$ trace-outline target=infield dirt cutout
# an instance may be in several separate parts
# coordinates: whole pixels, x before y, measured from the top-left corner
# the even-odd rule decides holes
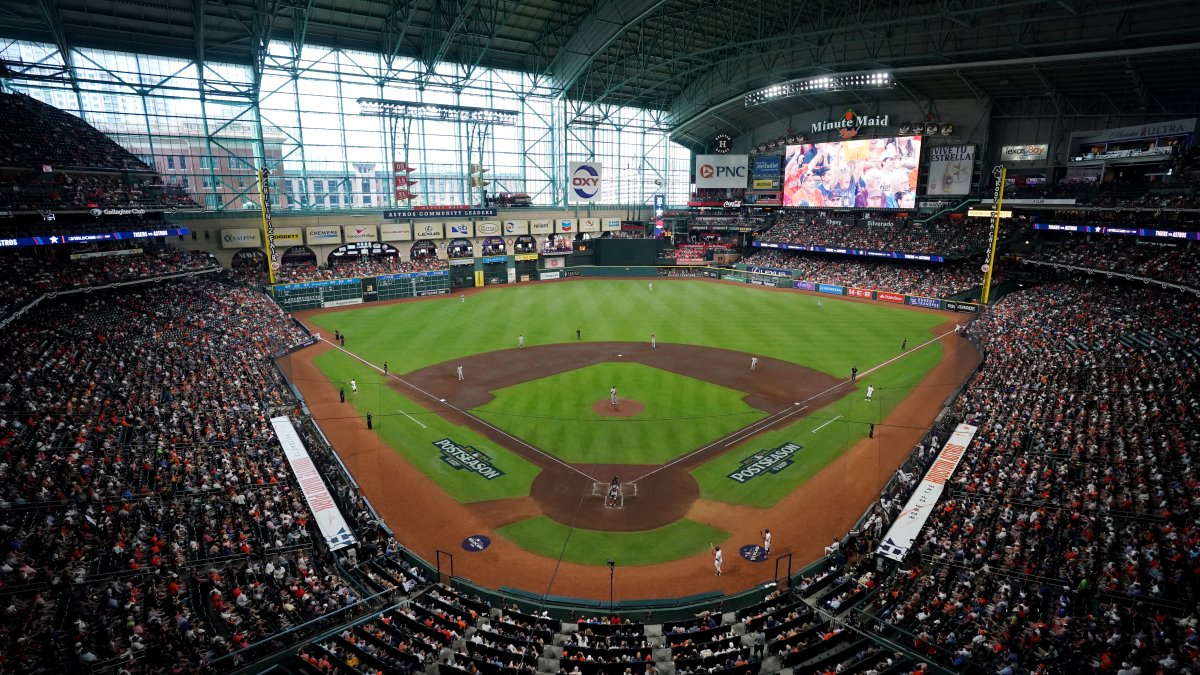
[[[774,533],[773,558],[794,555],[793,571],[819,556],[830,539],[843,536],[922,436],[945,400],[977,363],[979,355],[966,341],[954,334],[944,336],[945,356],[921,381],[916,392],[896,406],[877,428],[875,439],[863,439],[774,506],[764,509],[702,499],[689,470],[761,433],[790,424],[803,415],[781,417],[801,400],[813,411],[853,391],[852,385],[828,389],[843,382],[807,368],[761,357],[756,373],[746,367],[750,355],[720,349],[660,343],[655,351],[639,343],[572,343],[496,351],[433,366],[393,378],[392,387],[429,409],[540,466],[529,497],[460,504],[355,418],[345,418],[336,391],[312,360],[333,347],[326,343],[288,355],[284,369],[303,393],[310,410],[371,503],[410,551],[432,562],[441,550],[455,552],[455,574],[489,587],[509,586],[578,597],[608,598],[608,569],[557,561],[528,551],[500,537],[483,553],[463,554],[457,545],[465,538],[543,514],[561,522],[592,530],[631,531],[651,529],[684,517],[731,532],[727,547],[757,542],[764,524]],[[470,415],[452,410],[413,387],[444,398],[458,410],[469,410],[491,401],[491,390],[610,360],[639,362],[745,392],[745,402],[774,416],[666,465],[568,464],[525,445]],[[705,551],[668,563],[618,569],[615,598],[673,597],[708,591],[734,592],[773,578],[775,564],[746,564],[727,554],[724,575],[712,576],[710,553]],[[595,481],[607,482],[615,475],[623,482],[637,482],[639,494],[620,509],[604,509],[602,499],[589,497]],[[472,378],[459,383],[454,375],[455,365],[465,365]],[[953,330],[954,321],[949,320],[933,331],[936,336]]]
[[[644,404],[639,401],[631,399],[619,399],[619,404],[613,405],[610,400],[602,399],[595,402],[591,408],[593,412],[601,416],[618,418],[635,416],[643,412],[645,408]]]

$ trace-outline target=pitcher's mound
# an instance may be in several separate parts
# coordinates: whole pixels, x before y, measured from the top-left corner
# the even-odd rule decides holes
[[[592,408],[594,412],[602,416],[615,417],[628,417],[640,414],[644,409],[644,405],[636,400],[626,399],[619,399],[618,405],[614,407],[608,399],[603,399],[593,404]]]

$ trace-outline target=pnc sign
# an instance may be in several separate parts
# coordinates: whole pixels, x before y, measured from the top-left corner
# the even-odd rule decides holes
[[[697,155],[696,160],[696,187],[701,188],[746,188],[749,174],[748,167],[748,155]]]

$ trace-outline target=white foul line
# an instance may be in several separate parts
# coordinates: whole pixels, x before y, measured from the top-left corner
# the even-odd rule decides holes
[[[595,482],[599,482],[599,479],[589,475],[573,466],[509,433],[449,403],[444,399],[424,390],[394,374],[384,375],[393,378],[405,385],[473,420],[526,447],[540,455]],[[322,337],[321,340],[368,366],[382,372],[382,368],[378,367],[361,357]]]
[[[749,426],[744,428],[740,431],[734,433],[733,437],[727,437],[730,441],[723,447],[729,447],[739,442],[743,437],[751,435],[757,432],[757,428],[761,425],[773,423],[791,416],[809,407],[806,405],[777,413]],[[774,416],[781,415],[778,417]]]
[[[421,426],[421,428],[428,428],[424,424],[415,418],[414,418],[406,412],[402,410],[397,410],[399,412],[407,417],[414,422]]]
[[[812,430],[814,434],[821,429],[835,421],[843,417],[843,415],[837,415],[837,416],[827,421],[823,424]]]
[[[754,429],[768,422],[773,423],[786,418],[807,407],[800,408],[783,411],[749,426],[732,434],[684,455],[647,473],[631,482],[635,483],[675,464],[683,461],[697,454],[705,451],[717,444],[734,437],[744,437],[756,433]],[[951,330],[926,341],[916,346],[912,349],[904,352],[860,373],[864,377],[898,360],[914,353],[925,347],[938,341],[947,336],[957,331]],[[847,384],[852,384],[854,380],[845,380],[805,399],[799,403],[807,403]],[[744,433],[749,429],[750,433]]]

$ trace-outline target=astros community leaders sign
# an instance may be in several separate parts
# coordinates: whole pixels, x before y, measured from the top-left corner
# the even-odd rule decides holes
[[[490,457],[482,452],[470,446],[461,446],[450,439],[445,438],[432,443],[441,451],[441,460],[456,469],[466,469],[483,477],[488,480],[492,480],[506,474],[494,466]]]
[[[792,457],[803,447],[794,443],[787,443],[770,450],[764,450],[742,460],[739,469],[727,475],[730,479],[740,483],[745,483],[764,473],[778,473],[793,464]]]

